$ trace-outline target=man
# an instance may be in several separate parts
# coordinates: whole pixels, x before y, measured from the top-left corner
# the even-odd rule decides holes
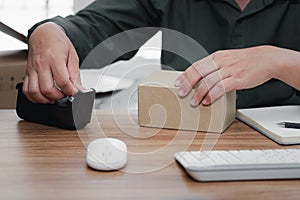
[[[143,27],[161,27],[175,30],[190,36],[206,49],[211,55],[188,65],[183,61],[168,52],[162,52],[162,64],[173,67],[177,70],[186,70],[176,81],[175,85],[179,87],[178,94],[185,97],[199,81],[204,80],[199,85],[191,101],[192,106],[200,104],[209,105],[226,92],[237,90],[237,108],[293,104],[300,104],[300,24],[296,21],[300,16],[300,0],[160,0],[98,0],[75,15],[65,18],[57,17],[35,25],[29,32],[29,51],[28,64],[23,89],[26,96],[33,102],[50,103],[67,95],[72,95],[80,89],[79,65],[92,49],[109,37],[126,30]],[[54,82],[61,90],[56,89]],[[148,38],[154,33],[149,33]]]

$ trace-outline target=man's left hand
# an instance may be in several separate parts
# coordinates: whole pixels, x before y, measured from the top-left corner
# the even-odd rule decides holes
[[[196,106],[201,103],[204,105],[209,105],[215,101],[227,92],[255,87],[275,77],[280,70],[276,67],[280,65],[280,60],[282,56],[280,48],[269,46],[259,46],[250,48],[235,50],[225,50],[216,52],[205,58],[194,63],[180,76],[179,76],[175,82],[175,86],[179,87],[178,94],[182,97],[186,97],[197,84],[195,91],[191,101],[191,106]]]

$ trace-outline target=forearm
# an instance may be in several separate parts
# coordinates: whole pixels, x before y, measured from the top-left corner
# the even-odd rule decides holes
[[[287,49],[278,48],[278,50],[280,54],[281,55],[277,57],[277,62],[278,64],[275,72],[274,73],[274,78],[282,81],[300,91],[300,52],[295,51]]]

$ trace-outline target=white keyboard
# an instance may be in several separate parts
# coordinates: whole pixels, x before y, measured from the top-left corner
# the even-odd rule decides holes
[[[221,151],[187,151],[179,152],[174,155],[175,159],[179,162],[191,177],[198,181],[219,181],[242,180],[256,180],[279,179],[295,179],[300,178],[300,149],[272,149],[270,150],[243,150]]]

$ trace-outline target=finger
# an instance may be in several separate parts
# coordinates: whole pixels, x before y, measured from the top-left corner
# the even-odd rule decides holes
[[[204,77],[212,73],[218,69],[216,65],[212,59],[211,56],[209,56],[205,58],[197,62],[196,62],[190,67],[176,80],[175,85],[176,87],[176,85],[180,87],[179,90],[178,94],[183,97],[187,95],[196,84]]]
[[[186,96],[199,81],[202,77],[195,69],[193,66],[191,66],[184,72],[183,73],[183,74],[179,76],[175,82],[175,86],[179,87],[178,94],[180,96]]]
[[[61,90],[62,93],[67,96],[71,96],[75,94],[76,92],[76,90],[73,85],[70,79],[69,72],[68,72],[66,63],[64,60],[64,59],[57,58],[53,63],[52,70],[53,78],[57,85]]]
[[[69,73],[70,79],[72,83],[77,90],[83,90],[84,88],[82,84],[80,76],[79,63],[79,59],[77,54],[75,50],[76,49],[71,49],[69,53],[68,61],[67,65],[67,69]]]
[[[28,91],[29,83],[29,76],[26,74],[24,78],[24,80],[22,90],[23,94],[25,95],[28,100],[34,103],[36,103],[30,96]]]
[[[187,69],[186,71],[189,71],[188,75],[189,74],[197,74],[197,76],[200,76],[200,79],[217,70],[218,70],[218,68],[211,56],[208,56],[196,62]],[[182,83],[185,78],[186,73],[184,72],[182,75],[177,78],[175,82],[175,86],[179,87]]]
[[[37,102],[45,104],[53,102],[44,96],[42,94],[39,87],[38,76],[36,72],[31,72],[28,79],[28,93],[30,97],[31,100],[32,98],[32,102],[37,103]]]
[[[195,89],[195,93],[192,98],[191,103],[192,106],[196,106],[199,105],[204,98],[211,89],[219,82],[224,79],[228,78],[230,75],[229,71],[225,69],[221,69],[219,70],[214,72],[205,77],[200,83],[198,87],[198,88]]]
[[[58,100],[63,98],[65,96],[54,86],[54,82],[50,68],[46,67],[48,68],[43,68],[43,71],[38,74],[39,84],[40,90],[43,96],[53,101]]]
[[[177,87],[180,87],[184,81],[189,80],[189,81],[191,84],[191,86],[194,82],[195,84],[202,78],[201,73],[200,75],[193,66],[192,64],[191,66],[186,69],[175,81],[174,85]]]
[[[75,79],[74,85],[77,90],[82,91],[86,89],[83,85],[81,81],[80,74],[79,72],[79,76]]]
[[[220,81],[224,78],[221,73],[220,71],[216,71],[203,78],[203,79],[199,85],[197,89],[196,87],[195,93],[192,98],[191,103],[192,106],[197,106],[207,94],[211,88],[212,88]]]
[[[218,99],[223,95],[228,92],[235,90],[236,86],[235,82],[236,82],[234,78],[230,77],[225,79],[224,79],[221,81],[220,81],[211,89],[202,102],[204,106],[205,105],[209,105],[214,102]]]
[[[205,77],[210,74],[218,70],[219,70],[219,68],[217,64],[215,62],[213,58],[214,57],[210,55],[194,63],[193,66],[198,73],[201,74],[202,77]]]
[[[209,91],[209,89],[207,85],[202,81],[199,86],[200,87],[196,88],[193,96],[190,103],[193,106],[198,106],[203,99],[207,94]]]

